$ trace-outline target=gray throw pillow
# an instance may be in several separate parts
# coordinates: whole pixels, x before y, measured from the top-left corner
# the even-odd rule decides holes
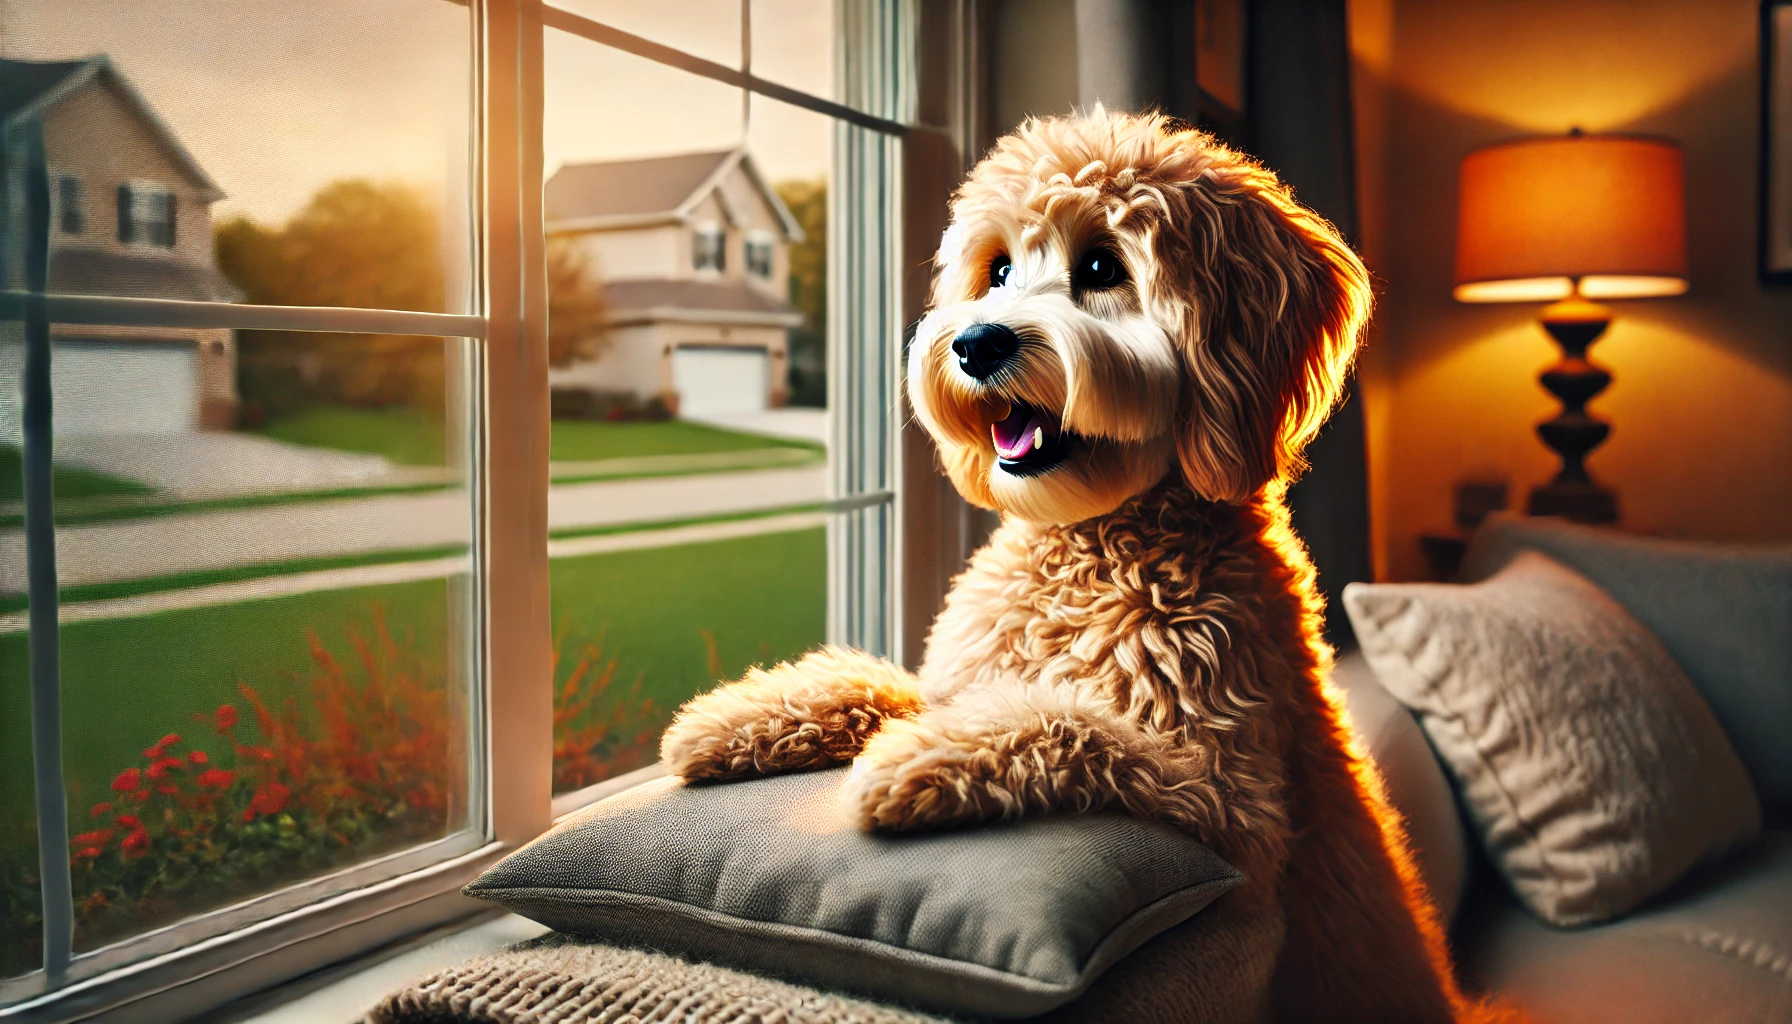
[[[715,785],[685,785],[675,778],[653,781],[579,811],[486,872],[465,890],[562,932],[664,951],[937,1010],[1013,1018],[1040,1014],[1075,998],[1106,969],[1156,934],[1189,918],[1244,878],[1199,842],[1166,826],[1115,814],[1050,817],[958,831],[887,837],[862,834],[847,823],[836,800],[846,769]]]
[[[1700,694],[1653,636],[1600,588],[1538,552],[1524,552],[1494,576],[1478,584],[1351,584],[1343,599],[1368,662],[1387,691],[1414,710],[1453,777],[1486,851],[1528,909],[1547,922],[1563,926],[1585,925],[1625,914],[1678,879],[1695,863],[1739,846],[1760,832],[1760,809],[1747,774]]]
[[[1572,524],[1560,520],[1499,515],[1489,518],[1472,539],[1464,560],[1463,579],[1473,581],[1490,577],[1522,550],[1539,550],[1592,581],[1618,601],[1661,641],[1709,704],[1751,776],[1770,823],[1792,823],[1792,625],[1792,545],[1749,546],[1662,540]]]

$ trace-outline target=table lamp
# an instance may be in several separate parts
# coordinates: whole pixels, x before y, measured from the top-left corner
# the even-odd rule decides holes
[[[1584,458],[1608,437],[1610,424],[1586,412],[1585,404],[1609,385],[1612,374],[1587,359],[1587,349],[1605,332],[1613,313],[1593,300],[1681,295],[1687,288],[1683,154],[1677,143],[1645,137],[1583,134],[1578,128],[1566,136],[1526,139],[1483,148],[1465,156],[1461,166],[1454,297],[1461,302],[1550,302],[1540,313],[1541,326],[1561,347],[1563,358],[1540,375],[1543,387],[1562,402],[1561,412],[1536,427],[1542,441],[1562,459],[1554,480],[1530,492],[1528,512],[1587,522],[1616,522],[1617,497],[1588,476]]]

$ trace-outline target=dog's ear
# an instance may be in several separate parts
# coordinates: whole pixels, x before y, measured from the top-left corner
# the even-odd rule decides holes
[[[1327,221],[1298,204],[1272,174],[1252,165],[1213,169],[1176,192],[1177,211],[1163,240],[1175,250],[1163,272],[1175,274],[1185,266],[1193,279],[1180,286],[1187,300],[1180,342],[1189,383],[1177,440],[1180,464],[1191,489],[1214,501],[1243,502],[1272,481],[1292,482],[1306,467],[1301,451],[1322,426],[1340,396],[1371,302],[1371,288],[1362,262]]]

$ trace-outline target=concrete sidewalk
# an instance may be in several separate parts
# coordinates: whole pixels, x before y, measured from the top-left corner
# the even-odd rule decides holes
[[[462,489],[223,510],[63,526],[56,530],[58,579],[66,587],[268,562],[469,543],[473,519],[470,496]],[[822,502],[828,485],[824,463],[797,467],[555,485],[549,489],[549,531],[693,518]],[[25,551],[21,529],[0,530],[0,595],[25,590]]]

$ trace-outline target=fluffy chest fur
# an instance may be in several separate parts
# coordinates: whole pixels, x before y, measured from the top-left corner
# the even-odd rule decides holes
[[[1261,610],[1265,595],[1264,553],[1251,510],[1203,501],[1177,482],[1166,482],[1108,515],[1070,526],[1046,527],[1012,521],[1004,525],[958,580],[932,632],[919,679],[927,701],[941,704],[969,691],[1029,682],[1072,687],[1151,730],[1188,733],[1235,727],[1249,710],[1265,702],[1260,686],[1229,684],[1228,660],[1253,644],[1238,630]]]

